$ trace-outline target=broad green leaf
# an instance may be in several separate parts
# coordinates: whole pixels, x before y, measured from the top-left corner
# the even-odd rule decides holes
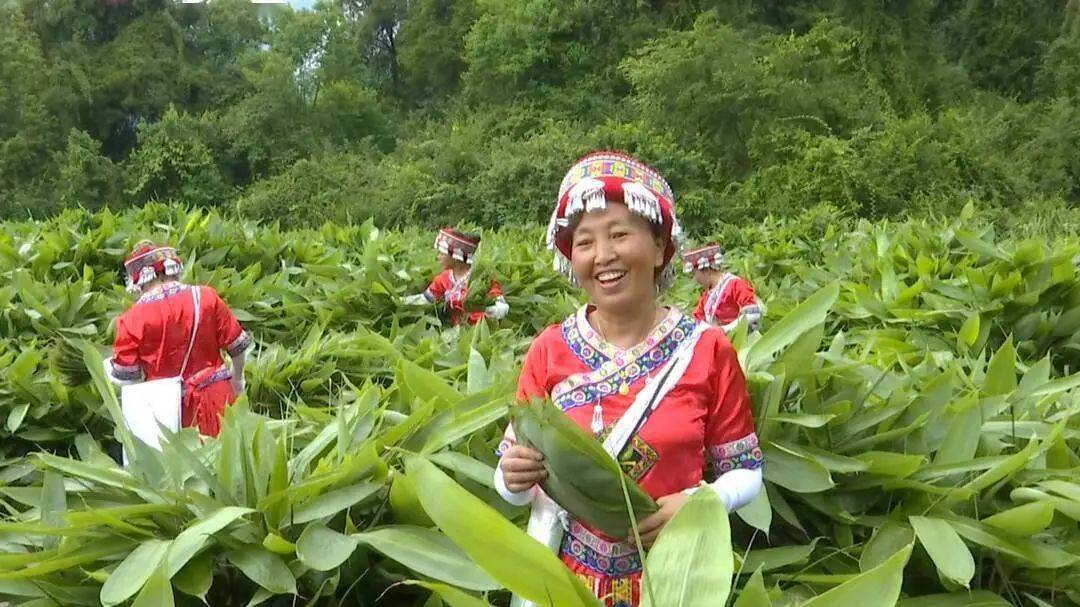
[[[772,607],[772,602],[764,585],[762,574],[762,570],[758,569],[752,575],[739,593],[733,607]]]
[[[200,598],[204,602],[213,582],[214,558],[207,551],[190,560],[172,579],[172,584],[178,590],[188,595]]]
[[[966,545],[949,523],[940,519],[912,515],[909,519],[921,544],[934,562],[941,577],[968,588],[975,573],[975,561]]]
[[[958,350],[962,352],[966,351],[977,343],[980,332],[980,314],[974,313],[968,316],[958,332],[957,339]]]
[[[1080,502],[1080,484],[1058,480],[1050,480],[1039,483],[1039,486],[1052,492],[1068,498],[1074,501]]]
[[[1031,439],[1026,447],[1004,460],[966,484],[962,488],[971,491],[981,491],[1016,473],[1025,467],[1040,451],[1040,442]]]
[[[734,565],[728,516],[725,506],[716,493],[710,490],[699,490],[692,495],[665,526],[651,549],[647,552],[642,590],[642,607],[658,607],[677,604],[682,607],[707,607],[725,604],[731,589]]]
[[[276,594],[295,594],[297,590],[295,577],[279,556],[264,549],[260,546],[247,546],[227,553],[227,559],[245,574],[251,580],[267,591]]]
[[[758,340],[745,351],[745,356],[740,352],[740,361],[744,370],[748,373],[760,369],[777,353],[794,342],[801,336],[823,322],[839,294],[839,283],[833,283],[822,288],[795,307],[785,317],[775,324]]]
[[[1080,388],[1080,373],[1076,373],[1069,376],[1052,380],[1033,390],[1029,395],[1039,397],[1059,394],[1071,390]]]
[[[63,473],[69,477],[81,479],[120,489],[131,489],[135,487],[136,483],[135,479],[127,472],[116,469],[109,469],[65,458],[55,456],[44,453],[34,454],[44,466]]]
[[[6,579],[0,578],[0,596],[38,598],[46,596],[44,591],[36,584],[28,580],[18,579]]]
[[[332,516],[370,497],[384,487],[383,483],[363,481],[356,484],[327,492],[304,503],[295,509],[291,520],[292,524],[301,524]]]
[[[48,469],[43,475],[43,479],[40,502],[41,522],[46,525],[56,527],[65,526],[64,517],[67,511],[67,499],[63,476]]]
[[[6,423],[6,427],[11,434],[16,434],[21,426],[30,407],[29,402],[13,407],[9,413]]]
[[[991,592],[983,590],[976,590],[971,592],[964,591],[947,594],[935,594],[900,600],[896,607],[1011,607],[1012,603]]]
[[[757,496],[750,503],[736,511],[736,514],[745,522],[753,527],[762,531],[768,536],[772,521],[772,506],[769,500],[767,492],[763,490],[758,492]]]
[[[514,406],[511,415],[511,422],[520,443],[532,447],[544,455],[543,464],[548,475],[541,485],[544,492],[571,515],[611,537],[627,537],[632,534],[633,519],[643,520],[658,509],[654,501],[635,481],[626,478],[626,472],[604,449],[596,437],[583,429],[557,407],[543,401],[535,401],[525,405]]]
[[[230,506],[218,510],[209,516],[192,525],[180,533],[172,542],[168,552],[167,561],[167,571],[170,576],[175,575],[205,546],[211,536],[227,526],[242,516],[255,511],[245,508]]]
[[[133,603],[131,607],[173,607],[174,603],[173,589],[163,563],[159,563],[152,571],[147,582]]]
[[[747,555],[742,565],[743,571],[771,571],[806,561],[814,551],[818,540],[816,539],[809,544],[801,546],[789,546],[752,550]]]
[[[427,454],[432,453],[485,428],[506,416],[509,406],[501,399],[486,405],[475,408],[464,413],[445,426],[439,428],[427,437],[422,449],[422,453]]]
[[[986,396],[994,396],[1011,394],[1017,388],[1016,367],[1016,353],[1011,337],[994,355],[991,359],[987,369],[986,375],[982,389],[982,393]]]
[[[310,523],[301,534],[296,543],[296,555],[304,565],[316,571],[329,571],[335,569],[347,560],[353,553],[358,545],[356,539],[330,529],[319,523]]]
[[[1048,545],[1033,539],[1010,536],[998,529],[967,518],[957,518],[947,521],[964,539],[989,549],[1008,555],[1037,568],[1055,569],[1069,566],[1078,561],[1079,557],[1052,545]]]
[[[911,554],[912,545],[908,544],[880,565],[851,579],[828,591],[803,603],[801,607],[850,607],[855,604],[864,607],[894,607],[899,598],[903,577],[903,570]]]
[[[487,505],[455,483],[433,464],[420,457],[406,458],[406,470],[418,489],[420,498],[424,508],[445,534],[501,585],[529,600],[569,607],[586,606],[597,607],[599,603],[548,549],[530,537]],[[534,575],[522,576],[521,571],[531,571]],[[507,559],[506,554],[514,554],[514,559]]]
[[[470,348],[467,375],[467,386],[466,390],[468,394],[474,394],[490,387],[492,383],[484,358],[477,350]]]
[[[827,469],[822,465],[766,442],[763,446],[765,460],[769,463],[765,468],[765,478],[770,481],[787,489],[800,493],[813,493],[825,491],[833,487],[834,483]]]
[[[262,543],[263,547],[277,554],[288,555],[295,553],[296,545],[275,533],[271,532],[265,536]]]
[[[830,414],[809,414],[781,413],[771,416],[770,419],[781,423],[787,423],[809,428],[822,428],[837,416]]]
[[[1054,504],[1048,501],[1039,501],[1022,505],[996,514],[982,520],[982,522],[1017,536],[1030,536],[1045,530],[1051,525],[1055,511]]]
[[[489,488],[494,489],[494,479],[495,469],[491,466],[464,454],[453,451],[445,451],[432,454],[428,457],[431,461],[448,470],[455,472]]]
[[[461,394],[438,375],[406,359],[399,360],[402,381],[407,385],[411,392],[419,397],[425,402],[435,401],[437,408],[442,408],[455,405],[464,398]]]
[[[868,472],[875,474],[904,478],[913,475],[925,462],[925,458],[920,455],[909,455],[884,451],[871,451],[858,454],[856,458],[868,464]]]
[[[489,603],[480,598],[474,596],[454,587],[443,584],[421,581],[412,580],[404,582],[406,584],[419,586],[427,589],[438,595],[445,603],[449,607],[491,607]]]
[[[972,403],[964,409],[953,416],[946,437],[934,458],[934,465],[940,465],[970,461],[975,457],[977,450],[983,417],[982,410],[976,403]]]
[[[894,554],[913,543],[915,539],[914,532],[911,528],[897,522],[889,520],[877,528],[869,541],[865,546],[859,560],[860,571],[867,572],[883,564]]]
[[[391,526],[378,528],[365,532],[354,534],[354,538],[414,571],[426,576],[463,588],[480,591],[494,590],[502,587],[471,560],[468,555],[444,535],[430,529],[408,526]]]
[[[165,557],[171,545],[170,541],[154,540],[148,540],[140,545],[128,555],[110,575],[101,589],[100,598],[102,605],[107,607],[122,603],[140,591],[147,582],[151,575],[158,571],[158,567]]]

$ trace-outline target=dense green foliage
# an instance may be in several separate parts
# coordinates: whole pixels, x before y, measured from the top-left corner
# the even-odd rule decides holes
[[[660,167],[673,181],[688,226],[698,233],[771,215],[791,215],[823,201],[858,217],[892,216],[913,209],[955,214],[968,199],[1012,213],[1025,207],[1075,210],[1080,190],[1080,3],[1075,1],[923,0],[872,4],[855,0],[773,1],[336,0],[306,12],[258,11],[246,0],[216,0],[202,7],[163,0],[5,0],[0,12],[0,217],[43,216],[74,205],[118,208],[153,200],[238,208],[243,215],[308,226],[373,218],[380,225],[432,225],[467,219],[489,226],[544,219],[561,173],[576,156],[598,147],[621,147]]]
[[[508,322],[447,330],[428,309],[400,307],[392,298],[418,290],[435,266],[430,234],[332,226],[297,232],[153,205],[124,213],[67,211],[53,221],[0,224],[0,528],[0,599],[29,607],[108,604],[191,605],[239,606],[263,600],[320,605],[505,606],[506,591],[557,596],[559,606],[589,605],[560,564],[515,528],[525,511],[506,506],[490,487],[493,467],[520,356],[539,326],[563,319],[579,295],[551,273],[537,229],[491,232],[484,237],[513,309]],[[753,280],[768,304],[763,333],[732,337],[749,381],[766,463],[766,493],[732,519],[733,559],[720,526],[709,527],[710,551],[688,552],[702,520],[715,520],[715,505],[697,504],[647,563],[657,587],[690,590],[677,607],[714,604],[678,582],[706,557],[716,578],[734,564],[736,607],[881,605],[901,607],[1059,605],[1080,601],[1080,373],[1080,240],[998,236],[968,208],[956,220],[843,221],[823,210],[742,230],[730,257]],[[117,273],[125,250],[147,230],[182,247],[192,280],[215,285],[256,336],[258,346],[247,370],[248,396],[228,413],[221,439],[201,442],[187,430],[169,443],[163,455],[128,444],[137,461],[126,471],[105,455],[126,435],[115,428],[116,398],[103,380],[97,348],[108,345],[110,319],[129,302]],[[697,289],[684,275],[665,299],[684,307],[694,301]]]

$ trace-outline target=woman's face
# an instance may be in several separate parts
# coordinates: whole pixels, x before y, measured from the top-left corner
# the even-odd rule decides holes
[[[702,287],[710,287],[713,285],[715,277],[711,270],[699,269],[694,269],[693,276],[694,280]]]
[[[652,300],[657,292],[655,286],[659,268],[663,266],[664,249],[662,240],[654,235],[649,223],[622,204],[607,204],[605,210],[589,212],[584,215],[572,233],[572,269],[579,283],[590,296],[592,303],[602,310],[630,309],[644,300]]]
[[[439,252],[437,258],[440,265],[442,269],[449,269],[453,268],[454,264],[453,258],[449,255],[445,253]]]

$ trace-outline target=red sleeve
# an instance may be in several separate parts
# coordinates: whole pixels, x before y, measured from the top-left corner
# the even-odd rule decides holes
[[[219,346],[228,352],[229,356],[234,357],[245,351],[252,343],[250,336],[243,329],[236,317],[226,303],[212,287],[202,287],[203,297],[209,301],[203,308],[212,314],[216,334]]]
[[[113,350],[112,373],[115,378],[124,381],[134,381],[143,378],[143,373],[139,358],[138,345],[141,338],[141,324],[129,314],[125,313],[120,316],[117,321],[116,334]]]
[[[693,313],[693,317],[700,322],[704,322],[706,318],[705,309],[708,296],[708,290],[705,290],[702,294]]]
[[[429,302],[434,302],[442,300],[448,288],[447,272],[442,272],[434,278],[427,288],[424,293]]]
[[[545,345],[547,330],[534,339],[526,355],[519,378],[517,396],[519,403],[534,399],[548,398],[547,381],[547,354]],[[496,455],[500,457],[511,447],[516,444],[516,438],[512,426],[508,425],[496,450]]]
[[[547,361],[546,348],[544,344],[546,331],[535,338],[527,352],[519,378],[517,395],[518,401],[524,401],[549,397],[547,386]]]
[[[745,378],[734,349],[720,329],[710,329],[705,335],[713,333],[713,347],[714,399],[706,420],[705,443],[714,477],[736,468],[754,469],[762,466],[764,461],[755,430],[751,402]]]
[[[739,278],[732,286],[734,303],[741,309],[750,306],[756,306],[757,302],[756,295],[753,287],[749,281]]]
[[[492,298],[497,298],[502,296],[503,294],[500,283],[497,279],[492,279],[491,287],[487,295]]]

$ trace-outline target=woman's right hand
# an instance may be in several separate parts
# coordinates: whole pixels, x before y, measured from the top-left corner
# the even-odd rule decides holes
[[[499,465],[503,473],[503,480],[508,490],[514,493],[520,493],[526,491],[536,484],[543,482],[548,476],[543,464],[544,457],[539,451],[522,445],[515,445],[505,452],[500,460]]]

